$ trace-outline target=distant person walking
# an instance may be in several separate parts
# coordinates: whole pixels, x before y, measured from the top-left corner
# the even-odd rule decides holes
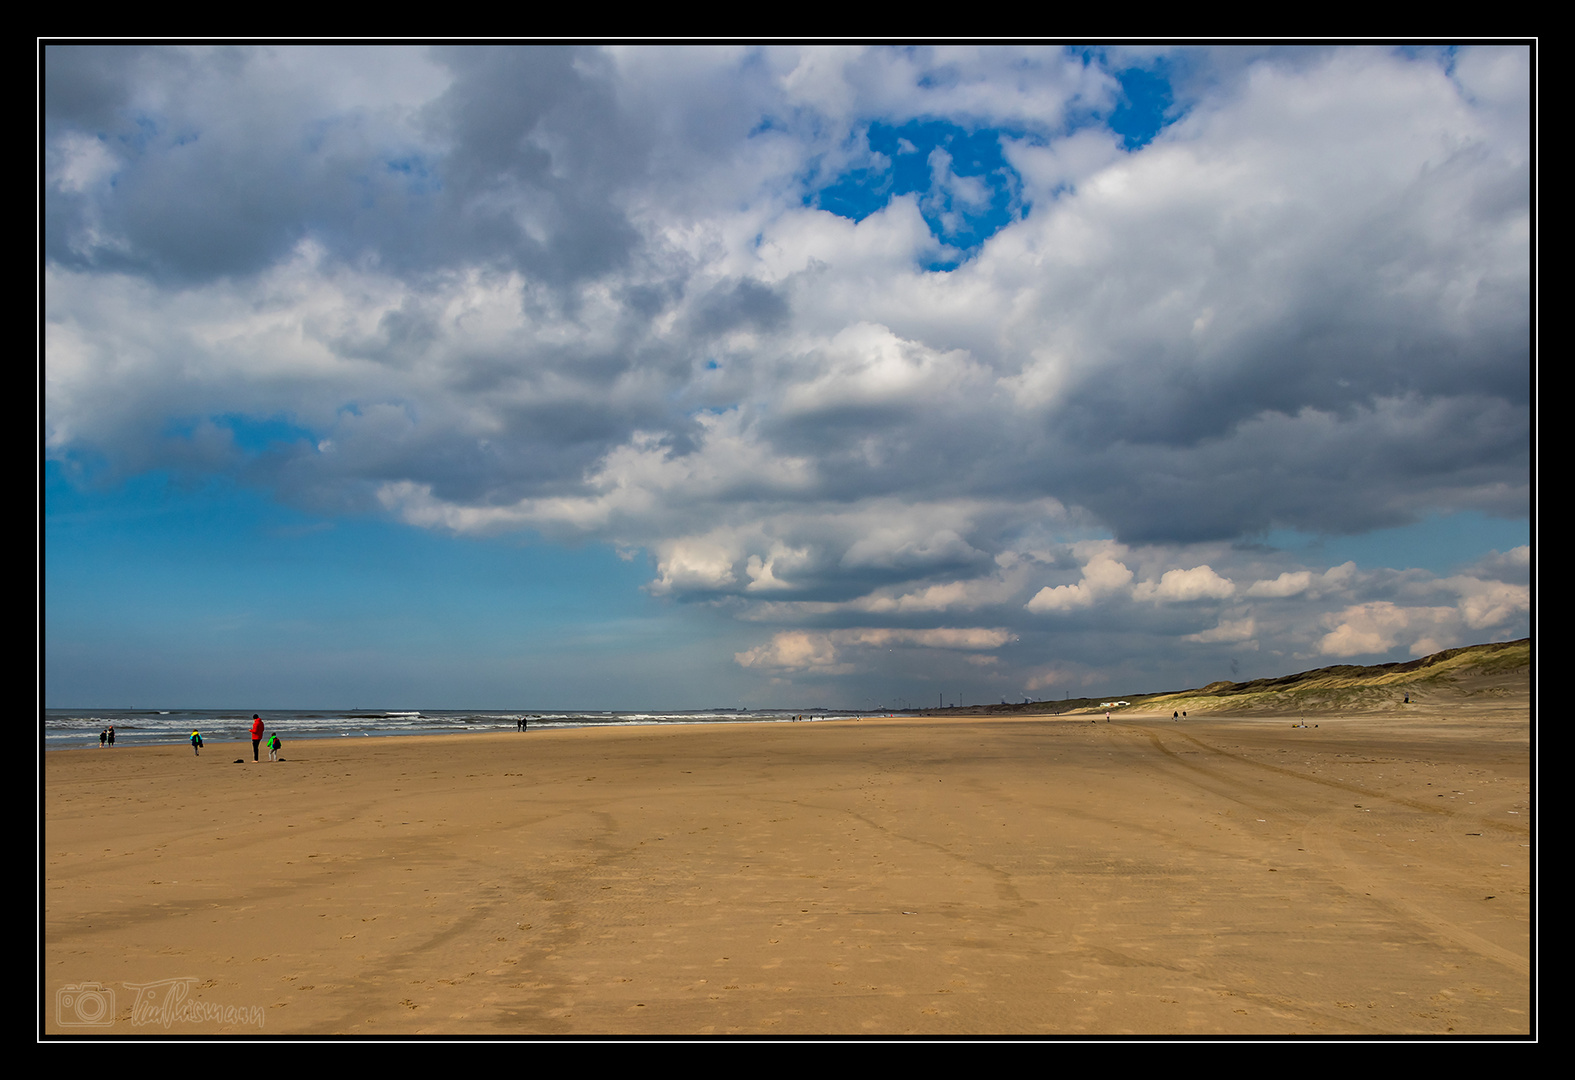
[[[251,738],[254,755],[254,762],[259,761],[259,746],[263,736],[264,728],[264,724],[259,715],[254,714],[251,730]]]
[[[106,746],[108,733],[107,728],[105,729],[101,729],[100,738],[100,743],[102,749]]]
[[[113,746],[115,742],[115,730],[112,724],[108,729],[107,734],[107,739],[108,745]]]
[[[278,753],[283,743],[276,732],[269,741],[270,753],[270,761],[279,761]]]
[[[200,756],[200,750],[203,744],[199,731],[195,730],[191,733],[190,740],[191,744],[194,750],[194,756]]]

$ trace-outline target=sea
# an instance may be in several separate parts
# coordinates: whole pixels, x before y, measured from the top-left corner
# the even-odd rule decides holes
[[[348,738],[515,731],[521,718],[527,720],[527,730],[681,724],[772,723],[853,718],[870,714],[838,711],[719,708],[694,711],[551,711],[397,710],[273,710],[259,712],[269,734],[277,733],[286,744],[292,739]],[[248,741],[253,712],[217,709],[52,709],[43,710],[44,749],[98,747],[100,733],[113,726],[117,746],[185,744],[196,729],[206,742]]]

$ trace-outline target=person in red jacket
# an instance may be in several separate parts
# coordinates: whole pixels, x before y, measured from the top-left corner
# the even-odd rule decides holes
[[[258,761],[259,746],[264,732],[264,723],[257,714],[254,714],[251,730],[251,737],[254,755],[254,762]]]

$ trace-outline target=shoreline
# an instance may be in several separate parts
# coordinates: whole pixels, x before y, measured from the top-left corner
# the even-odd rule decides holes
[[[494,728],[471,730],[327,733],[291,732],[292,743],[354,739],[391,740],[448,738],[471,739],[482,737],[515,738],[523,734],[537,737],[557,732],[580,731],[686,728],[748,728],[790,724],[846,724],[898,721],[927,724],[1008,723],[1106,723],[1102,713],[958,713],[936,714],[894,712],[878,715],[756,719],[694,720],[643,720],[588,722],[546,721],[524,732]],[[1280,713],[1242,712],[1197,713],[1179,724],[1281,723],[1302,715],[1289,710]],[[1407,723],[1411,718],[1399,710],[1343,714],[1312,713],[1309,728],[1321,723]],[[97,737],[84,733],[85,746],[41,745],[43,752],[111,749],[120,750],[170,748],[190,749],[182,739],[173,736],[156,742],[138,741],[105,748],[90,741]],[[1112,712],[1112,723],[1147,723],[1170,722],[1170,717],[1158,711]],[[1419,721],[1432,726],[1445,722],[1435,715],[1422,714]],[[285,729],[268,726],[267,733],[285,735]],[[219,746],[235,740],[208,740],[206,745]],[[249,745],[249,739],[235,745]]]
[[[843,714],[821,717],[806,716],[796,720],[789,714],[762,713],[759,718],[741,719],[674,718],[675,714],[630,713],[559,713],[527,714],[537,724],[531,731],[642,727],[744,725],[767,725],[781,723],[819,723],[847,719],[864,719]],[[456,726],[430,730],[317,731],[290,726],[291,712],[318,714],[317,710],[279,710],[273,716],[285,715],[284,721],[268,721],[268,733],[290,734],[293,740],[328,740],[348,738],[398,738],[438,736],[515,735],[521,732],[498,723],[465,727]],[[46,719],[42,750],[50,752],[66,749],[99,749],[97,732],[85,730],[67,735],[51,733]],[[187,735],[174,729],[150,738],[127,725],[118,730],[125,747],[187,746]],[[419,719],[441,722],[441,715],[413,713]],[[606,717],[581,722],[578,716]],[[85,745],[62,745],[80,738]],[[107,727],[113,717],[94,722]],[[232,731],[238,726],[227,720]],[[653,715],[661,715],[662,719],[648,719]],[[615,719],[626,715],[631,719]]]
[[[758,727],[785,724],[817,724],[856,723],[889,720],[953,723],[981,720],[993,722],[1028,721],[1083,721],[1089,717],[1058,714],[1014,714],[1010,716],[968,715],[933,717],[916,714],[893,713],[885,715],[806,717],[800,720],[775,716],[769,719],[610,721],[584,723],[549,721],[523,732],[494,728],[469,731],[438,731],[328,733],[296,732],[291,734],[291,742],[334,741],[344,739],[421,739],[444,738],[471,739],[482,737],[516,738],[523,734],[537,737],[556,732],[579,731],[684,728]],[[70,750],[190,748],[182,738],[172,736],[156,741],[127,742],[111,747],[104,747],[90,741],[87,746],[43,745],[42,750],[48,753]],[[226,745],[235,740],[206,740],[204,747]],[[266,732],[271,736],[276,729],[270,725]],[[97,739],[84,732],[83,740]],[[250,740],[235,744],[249,747]],[[1150,719],[1145,716],[1135,716],[1128,719]],[[286,732],[279,728],[281,739]]]

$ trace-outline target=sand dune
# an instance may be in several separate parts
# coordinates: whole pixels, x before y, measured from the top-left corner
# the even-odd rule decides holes
[[[1525,702],[1377,717],[1321,717],[1316,728],[1294,728],[1281,716],[1173,724],[1164,718],[906,720],[291,742],[285,762],[235,765],[241,746],[211,745],[198,760],[185,748],[62,751],[45,755],[43,1031],[56,1034],[275,1033],[641,1034],[1526,1033],[1531,1029],[1529,722]]]
[[[1501,704],[1530,701],[1531,648],[1529,638],[1445,650],[1409,661],[1372,665],[1337,665],[1240,683],[1220,681],[1195,689],[1150,693],[1107,694],[1103,697],[961,706],[920,710],[926,716],[1066,714],[1104,714],[1114,697],[1122,702],[1115,711],[1135,713],[1184,711],[1207,715],[1238,713],[1246,716],[1336,714],[1381,711],[1391,713],[1403,705],[1425,705],[1445,710],[1461,705],[1471,707],[1496,698]]]

